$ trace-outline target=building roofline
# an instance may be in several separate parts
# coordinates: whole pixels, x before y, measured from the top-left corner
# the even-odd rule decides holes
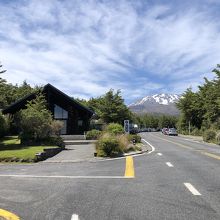
[[[42,90],[44,92],[48,87],[51,88],[62,95],[75,105],[79,106],[81,108],[84,110],[85,110],[91,113],[92,115],[95,114],[92,110],[86,107],[69,96],[63,92],[52,85],[48,83],[48,84],[45,85]],[[33,92],[33,93],[27,95],[20,99],[8,106],[4,109],[2,111],[3,114],[7,114],[8,111],[17,105],[22,102],[28,101],[29,98],[30,100],[32,96],[36,96],[37,92]]]
[[[60,93],[72,102],[78,105],[84,109],[92,113],[93,114],[95,114],[93,111],[80,103],[73,98],[69,96],[60,90],[55,87],[49,83],[47,84],[43,87],[43,91],[46,87],[49,87],[55,90]]]

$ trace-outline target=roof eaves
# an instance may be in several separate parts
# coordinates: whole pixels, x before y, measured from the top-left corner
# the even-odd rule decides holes
[[[48,84],[44,86],[44,89],[46,89],[46,87],[50,87],[63,95],[68,99],[75,104],[79,105],[80,107],[88,111],[93,114],[95,114],[95,112],[94,112],[90,109],[86,107],[69,96],[63,92],[52,85],[48,83]]]

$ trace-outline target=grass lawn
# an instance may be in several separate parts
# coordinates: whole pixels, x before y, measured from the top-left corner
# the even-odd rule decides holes
[[[43,152],[43,149],[56,147],[58,146],[24,146],[20,145],[20,141],[17,136],[9,136],[0,140],[0,161],[7,158],[15,158],[27,160],[27,159],[32,160],[36,159],[35,158],[35,154],[41,152]]]

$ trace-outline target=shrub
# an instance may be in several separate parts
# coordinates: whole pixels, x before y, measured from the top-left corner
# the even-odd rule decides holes
[[[213,130],[206,130],[203,134],[203,140],[207,142],[210,142],[215,141],[216,136],[216,132]]]
[[[187,130],[180,130],[179,133],[185,135],[189,135],[189,131]]]
[[[197,128],[194,128],[191,133],[191,135],[196,136],[202,136],[202,131]]]
[[[58,146],[62,148],[66,147],[65,146],[63,139],[59,136],[52,136],[50,137],[45,138],[47,139],[42,140],[42,143],[45,145],[53,145]]]
[[[216,140],[218,145],[220,145],[220,131],[218,131],[218,133],[216,135]]]
[[[125,133],[124,132],[124,128],[122,127],[123,126],[117,123],[111,123],[106,127],[106,131],[112,134],[117,135]]]
[[[130,134],[128,135],[128,139],[129,141],[133,141],[134,138],[136,143],[141,143],[141,137],[139,135],[135,134]]]
[[[101,131],[94,129],[91,130],[86,133],[86,139],[89,140],[95,140],[99,138],[101,134]]]
[[[104,134],[103,137],[102,135],[96,145],[97,155],[98,156],[113,156],[118,154],[122,152],[121,148],[120,150],[119,142],[116,137],[113,137],[109,134]]]
[[[128,135],[123,135],[125,134],[118,136],[119,146],[121,151],[123,152],[127,152],[129,147],[130,141],[129,143]]]
[[[20,136],[22,143],[29,144],[33,144],[31,143],[37,142],[50,136],[51,130],[52,116],[49,110],[47,110],[46,106],[46,102],[43,95],[38,95],[35,99],[31,101],[27,104],[27,108],[23,110],[21,110],[21,119],[20,124],[21,122],[21,128],[22,132]]]
[[[61,121],[57,120],[53,120],[50,125],[51,129],[51,134],[54,135],[60,135],[60,132],[64,125],[65,124]]]
[[[0,138],[4,136],[4,134],[5,136],[9,128],[9,124],[7,118],[0,113]]]

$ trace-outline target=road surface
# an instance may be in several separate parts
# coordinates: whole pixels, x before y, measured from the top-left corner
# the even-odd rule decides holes
[[[206,144],[180,137],[171,137],[165,136],[160,133],[141,133],[144,140],[154,147],[155,151],[150,154],[133,157],[134,173],[134,178],[125,178],[126,159],[122,159],[93,162],[63,163],[41,163],[30,165],[0,165],[0,209],[6,210],[15,214],[24,220],[69,220],[73,219],[88,220],[112,220],[122,219],[129,220],[138,219],[143,220],[147,219],[152,220],[180,220],[220,220],[220,147],[214,145]]]

